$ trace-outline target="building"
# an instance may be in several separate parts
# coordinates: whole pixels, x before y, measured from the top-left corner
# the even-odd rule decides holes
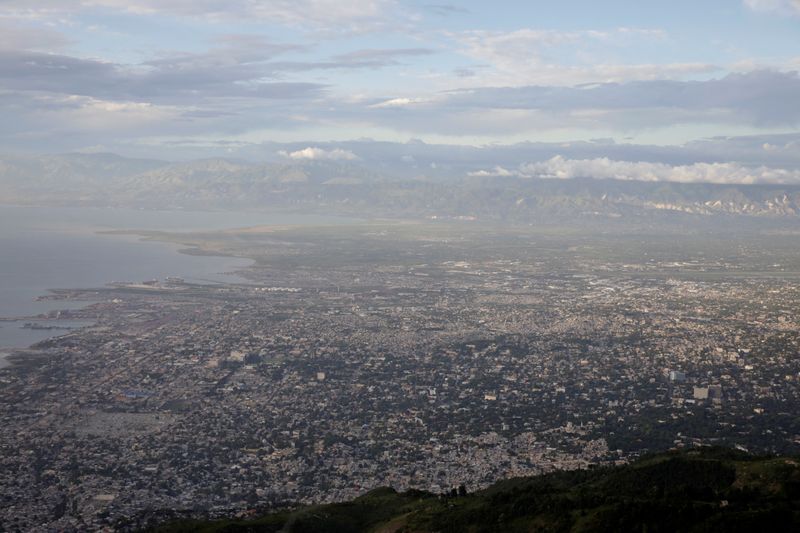
[[[708,399],[709,395],[709,391],[708,387],[693,387],[693,398],[697,400],[704,400]]]
[[[669,380],[672,382],[682,383],[686,381],[686,376],[684,372],[674,370],[669,372]]]

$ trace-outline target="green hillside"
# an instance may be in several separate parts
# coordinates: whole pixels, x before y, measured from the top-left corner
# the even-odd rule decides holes
[[[761,458],[723,449],[701,449],[650,456],[630,465],[583,471],[560,472],[536,477],[505,480],[477,493],[445,498],[418,491],[399,493],[387,488],[374,490],[350,502],[302,508],[244,521],[184,521],[167,524],[157,531],[247,532],[366,532],[385,533],[416,532],[640,531],[644,532],[691,531],[800,531],[800,461],[792,458]]]

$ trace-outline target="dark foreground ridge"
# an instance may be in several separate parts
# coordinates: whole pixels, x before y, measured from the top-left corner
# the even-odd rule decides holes
[[[682,531],[800,531],[800,459],[784,457],[755,457],[742,452],[716,448],[706,448],[647,456],[630,465],[554,473],[535,477],[505,480],[474,494],[435,495],[419,491],[399,493],[389,488],[376,489],[350,502],[300,508],[244,520],[194,521],[188,520],[169,523],[154,531],[251,532],[366,532],[389,533],[414,532],[643,531],[651,532]]]

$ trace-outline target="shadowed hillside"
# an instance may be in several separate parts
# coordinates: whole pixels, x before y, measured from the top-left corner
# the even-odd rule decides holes
[[[649,456],[630,465],[579,471],[561,472],[536,477],[505,480],[474,494],[435,495],[417,491],[398,493],[388,488],[374,490],[350,502],[302,508],[239,521],[191,521],[173,522],[155,531],[252,532],[399,532],[618,531],[797,531],[800,526],[800,461],[788,458],[759,458],[726,449],[700,449]]]

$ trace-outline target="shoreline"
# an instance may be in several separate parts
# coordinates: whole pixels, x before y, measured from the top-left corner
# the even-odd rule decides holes
[[[0,327],[7,327],[11,324],[27,322],[89,321],[82,318],[47,316],[51,313],[63,311],[75,311],[84,309],[95,301],[91,299],[77,300],[68,294],[73,291],[101,291],[118,288],[113,284],[127,284],[136,285],[135,281],[110,281],[96,287],[48,288],[36,298],[36,302],[44,302],[54,301],[74,303],[75,307],[64,309],[48,309],[36,315],[12,316],[0,316]],[[107,231],[94,231],[94,234],[136,237],[143,241],[161,243],[179,254],[194,257],[215,257],[246,260],[250,263],[234,270],[216,273],[209,275],[237,278],[242,282],[247,282],[246,278],[240,275],[238,271],[250,268],[256,264],[255,259],[226,254],[204,249],[198,246],[186,247],[186,243],[181,243],[166,239],[158,239],[162,234],[166,236],[169,232],[126,230],[111,230]],[[49,341],[65,335],[73,333],[85,327],[91,327],[95,322],[67,329],[56,326],[52,328],[26,328],[32,331],[52,333],[25,346],[0,346],[0,371],[26,365],[25,361],[38,352],[35,347],[39,343]],[[226,283],[226,281],[214,280],[203,280],[207,283]]]
[[[82,329],[95,326],[98,322],[94,319],[66,317],[45,319],[39,318],[25,318],[13,320],[5,320],[3,327],[10,327],[6,324],[23,324],[14,329],[23,329],[29,334],[38,337],[25,346],[0,346],[0,370],[12,367],[18,366],[18,360],[24,359],[32,352],[38,352],[37,347],[40,343],[51,341],[58,338],[76,333]],[[42,327],[35,327],[42,323],[61,323],[62,325],[46,325]],[[26,327],[27,324],[34,324],[34,327]]]
[[[315,220],[311,223],[269,223],[243,224],[225,228],[221,223],[214,229],[192,228],[180,231],[168,229],[114,229],[88,225],[81,228],[81,234],[86,230],[93,235],[115,237],[122,241],[133,240],[158,244],[170,253],[193,257],[210,257],[230,260],[239,264],[220,266],[219,270],[198,274],[179,272],[173,275],[179,276],[194,284],[250,283],[243,273],[258,265],[255,258],[235,255],[203,245],[203,240],[186,243],[185,238],[196,238],[205,234],[213,235],[235,232],[256,233],[327,227],[324,220]],[[119,283],[135,285],[137,280],[119,282],[110,275],[108,280],[94,286],[83,283],[75,287],[43,288],[35,300],[45,306],[57,302],[70,306],[62,309],[43,308],[41,312],[27,313],[19,316],[9,314],[0,316],[0,327],[10,328],[21,322],[54,322],[62,320],[83,320],[82,318],[69,316],[69,312],[80,311],[93,303],[92,299],[73,299],[70,291],[102,291],[115,288],[113,283]],[[26,351],[33,350],[38,343],[53,339],[66,334],[73,333],[81,327],[68,330],[42,328],[31,330],[43,334],[50,333],[31,342],[14,345],[15,341],[0,347],[0,369],[16,366],[13,361],[18,353],[24,360]],[[371,221],[343,216],[296,212],[288,210],[278,213],[268,213],[257,211],[247,211],[253,215],[263,215],[266,219],[271,216],[324,217],[339,221],[339,225],[360,225]],[[155,209],[134,209],[143,212],[185,213],[190,212],[217,213],[227,213],[227,210],[182,210],[153,208]],[[12,204],[0,203],[0,207],[24,209],[40,209],[47,206],[28,204]],[[102,211],[111,210],[113,206],[89,206],[93,209]],[[53,316],[59,311],[66,311],[68,316],[62,317]],[[161,280],[166,279],[159,273]]]

